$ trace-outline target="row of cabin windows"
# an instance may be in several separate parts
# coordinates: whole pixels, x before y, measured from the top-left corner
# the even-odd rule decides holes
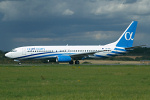
[[[34,51],[27,51],[30,52],[98,52],[102,50],[49,50],[39,51],[38,51],[32,50]],[[103,50],[104,51],[112,51],[110,50]]]

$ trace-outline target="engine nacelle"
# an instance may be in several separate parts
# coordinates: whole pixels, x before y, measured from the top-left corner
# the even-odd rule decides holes
[[[73,59],[69,56],[59,56],[56,58],[56,62],[69,62]]]

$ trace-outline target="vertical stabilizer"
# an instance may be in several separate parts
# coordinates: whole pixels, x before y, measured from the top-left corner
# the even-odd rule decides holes
[[[122,47],[127,48],[128,47],[132,47],[133,43],[136,30],[137,24],[139,22],[135,21],[132,21],[131,23],[121,36],[116,42],[116,47]]]

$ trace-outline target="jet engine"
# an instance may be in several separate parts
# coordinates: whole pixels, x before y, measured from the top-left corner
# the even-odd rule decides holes
[[[69,62],[73,59],[69,56],[57,56],[56,61],[57,62]]]

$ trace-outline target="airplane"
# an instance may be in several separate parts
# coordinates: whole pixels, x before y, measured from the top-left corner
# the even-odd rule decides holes
[[[55,59],[56,62],[69,62],[69,64],[77,64],[81,63],[78,61],[81,60],[88,58],[99,58],[115,56],[126,53],[131,49],[135,48],[132,46],[138,22],[136,21],[132,21],[131,23],[123,33],[118,40],[112,43],[104,45],[76,45],[72,46],[68,45],[64,46],[26,46],[20,47],[13,49],[9,52],[4,55],[9,58],[14,59],[14,61],[18,61],[21,65],[20,60],[29,59],[45,59],[48,61],[51,59]]]

